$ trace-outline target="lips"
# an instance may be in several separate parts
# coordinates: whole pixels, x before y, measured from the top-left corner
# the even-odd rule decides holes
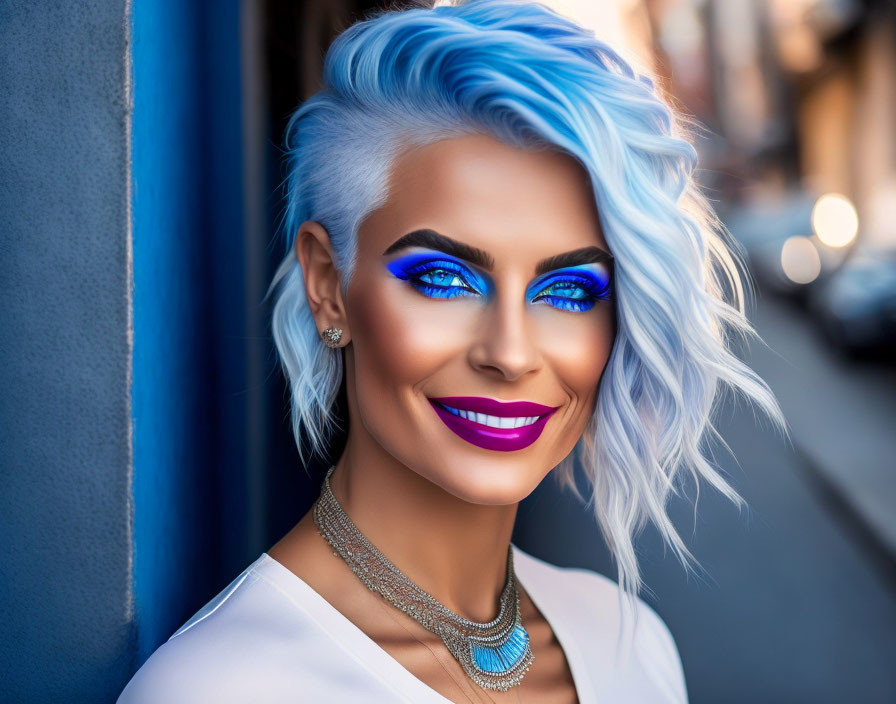
[[[438,397],[428,399],[439,417],[449,429],[466,441],[483,448],[498,451],[513,451],[525,448],[534,443],[541,434],[549,418],[558,408],[526,401],[502,402],[482,397]],[[517,427],[493,427],[498,424],[499,425],[526,423]],[[498,419],[517,419],[509,421]]]

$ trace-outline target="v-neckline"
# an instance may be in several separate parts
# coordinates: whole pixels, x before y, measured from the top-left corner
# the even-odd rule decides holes
[[[317,608],[311,614],[332,637],[343,644],[366,669],[406,695],[414,702],[427,701],[452,704],[450,700],[417,677],[299,576],[265,552],[260,558],[269,563],[274,570],[306,599],[317,603]],[[511,544],[514,551],[514,562],[517,579],[552,630],[565,656],[572,678],[579,704],[589,704],[595,700],[586,661],[574,638],[567,621],[553,611],[553,604],[546,592],[540,592],[541,584],[532,589],[538,582],[537,576],[529,572],[529,561],[535,558],[523,552],[515,545]]]

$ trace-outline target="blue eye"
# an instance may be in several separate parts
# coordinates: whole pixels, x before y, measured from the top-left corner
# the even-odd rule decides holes
[[[399,279],[407,280],[415,289],[430,297],[447,299],[456,297],[477,296],[482,295],[478,289],[468,281],[476,279],[467,268],[449,260],[409,261],[404,259],[393,262],[388,265],[389,270]]]
[[[475,297],[490,296],[493,291],[493,283],[459,261],[435,255],[430,251],[411,255],[389,262],[386,267],[396,278],[407,281],[414,289],[431,298],[449,299],[459,297]],[[574,312],[584,312],[592,309],[598,300],[611,300],[611,270],[601,262],[558,270],[543,277],[530,288],[527,297],[533,303],[544,302],[558,309]],[[532,295],[533,289],[538,294]]]
[[[578,276],[561,275],[551,279],[549,285],[540,290],[531,302],[543,301],[557,308],[573,312],[585,312],[593,308],[597,301],[611,299],[611,287],[608,273],[604,269],[603,276],[597,277],[592,275]]]

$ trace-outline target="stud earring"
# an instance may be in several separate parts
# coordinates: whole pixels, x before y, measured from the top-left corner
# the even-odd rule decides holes
[[[338,348],[343,332],[342,328],[336,328],[330,327],[321,332],[321,338],[328,347],[333,348]]]

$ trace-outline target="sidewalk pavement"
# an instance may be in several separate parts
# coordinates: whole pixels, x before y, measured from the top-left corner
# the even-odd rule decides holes
[[[896,561],[896,366],[842,359],[823,339],[806,313],[783,301],[760,295],[749,316],[767,346],[753,343],[745,359],[771,386],[790,424],[791,440],[826,486],[837,494],[839,500],[892,560]]]

